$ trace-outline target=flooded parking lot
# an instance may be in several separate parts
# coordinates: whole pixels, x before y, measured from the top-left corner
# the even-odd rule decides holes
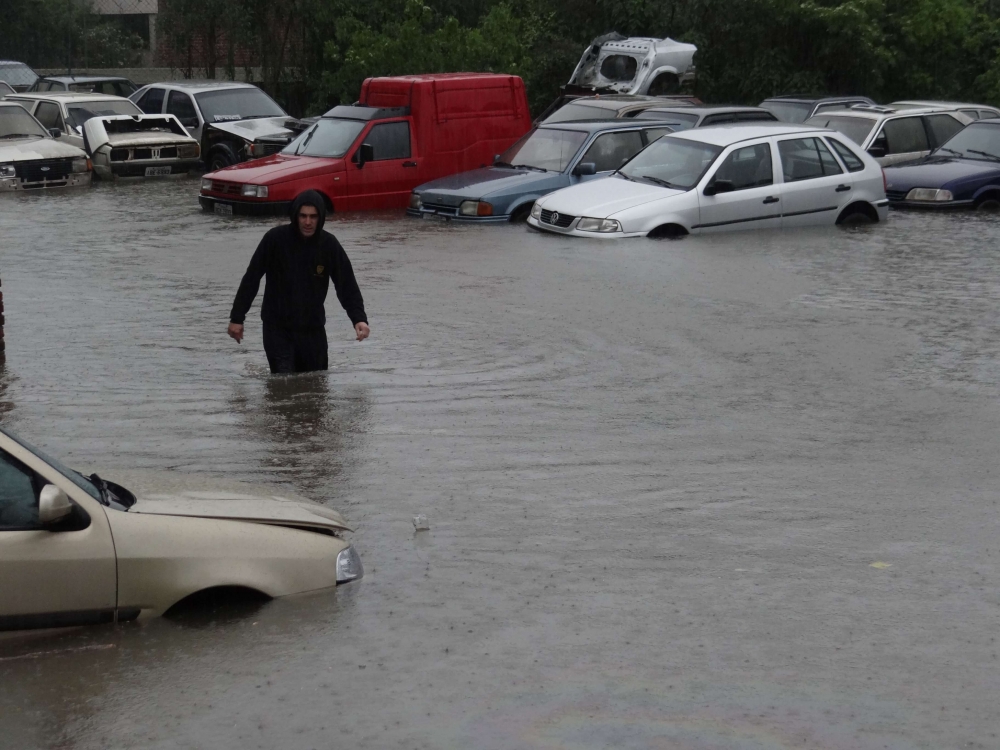
[[[240,346],[224,332],[237,283],[269,220],[224,220],[199,212],[194,179],[12,198],[0,201],[0,269],[6,306],[7,361],[0,373],[1,423],[69,463],[114,478],[115,469],[150,468],[279,483],[345,512],[366,568],[365,579],[335,591],[194,617],[0,640],[0,746],[14,748],[677,748],[700,750],[1000,747],[1000,624],[997,437],[1000,421],[1000,219],[967,214],[891,214],[887,225],[846,230],[740,233],[668,241],[584,242],[507,227],[481,228],[422,223],[394,214],[335,216],[328,223],[355,263],[373,334],[360,345],[332,293],[328,302],[329,373],[273,378],[265,366],[256,304]],[[431,531],[414,533],[416,514],[427,515]]]

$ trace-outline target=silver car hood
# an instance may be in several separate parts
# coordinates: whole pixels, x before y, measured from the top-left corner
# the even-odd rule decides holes
[[[296,122],[295,118],[288,116],[260,118],[232,121],[222,121],[207,123],[211,127],[235,135],[251,142],[258,138],[290,138],[300,132],[285,127],[286,122]]]
[[[136,496],[137,501],[127,512],[132,513],[224,519],[293,527],[308,527],[335,530],[352,530],[341,514],[323,505],[280,488],[164,472],[122,471],[108,474],[107,479],[124,487]]]
[[[3,141],[0,145],[0,163],[5,163],[58,158],[82,158],[86,156],[82,149],[47,137],[45,138],[31,138]]]

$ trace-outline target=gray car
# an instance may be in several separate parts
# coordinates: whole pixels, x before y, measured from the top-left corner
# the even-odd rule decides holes
[[[497,223],[525,219],[535,200],[553,191],[610,174],[651,142],[673,131],[670,126],[660,122],[607,120],[599,121],[543,124],[533,129],[497,158],[493,166],[473,170],[432,181],[419,186],[413,191],[407,213],[412,216],[482,223]]]
[[[721,105],[704,105],[706,106],[658,107],[646,109],[635,116],[635,120],[658,120],[668,124],[678,131],[696,127],[714,125],[769,121],[774,122],[779,120],[771,111],[758,107]]]

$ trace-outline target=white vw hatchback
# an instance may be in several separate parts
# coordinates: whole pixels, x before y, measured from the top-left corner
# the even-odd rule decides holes
[[[650,144],[608,178],[583,183],[551,193],[535,202],[528,222],[535,228],[578,237],[616,238],[654,236],[673,237],[708,231],[808,226],[885,220],[888,209],[881,166],[834,131],[798,125],[754,124],[693,129],[665,136]]]

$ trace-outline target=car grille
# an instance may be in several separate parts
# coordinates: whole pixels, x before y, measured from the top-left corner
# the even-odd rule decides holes
[[[254,147],[255,157],[259,151],[259,155],[264,156],[271,155],[280,152],[288,143],[264,143],[258,142]]]
[[[543,209],[540,217],[542,222],[562,228],[568,228],[576,218],[575,216],[566,215]]]
[[[233,195],[240,195],[242,185],[239,183],[234,183],[217,180],[212,180],[212,191],[214,192]]]
[[[886,197],[891,201],[903,201],[908,193],[908,191],[890,190],[886,190]]]
[[[27,162],[15,162],[15,171],[17,176],[23,183],[60,182],[65,182],[72,169],[72,159],[50,159],[48,160],[38,160]]]
[[[150,160],[154,158],[153,152],[154,148],[114,148],[111,152],[111,162],[118,162],[134,160]],[[160,148],[158,158],[163,159],[176,159],[178,155],[177,147],[173,146]]]
[[[423,208],[442,215],[458,216],[458,207],[454,206],[448,206],[443,204],[427,203],[423,203]]]

